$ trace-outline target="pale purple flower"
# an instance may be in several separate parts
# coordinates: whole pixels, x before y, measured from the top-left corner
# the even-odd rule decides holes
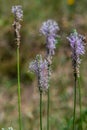
[[[15,16],[17,20],[21,21],[23,18],[23,13],[22,6],[18,5],[14,6],[12,6],[12,12]]]
[[[38,63],[36,59],[30,63],[29,66],[30,71],[34,72],[38,77]]]
[[[57,23],[53,20],[46,20],[48,21],[43,22],[41,28],[40,27],[40,32],[47,37],[47,36],[51,35],[55,36],[57,32],[58,30],[59,32],[59,28]]]
[[[41,28],[40,29],[40,33],[43,34],[46,38],[46,44],[47,50],[47,54],[51,56],[54,55],[54,51],[56,47],[57,39],[56,41],[57,36],[58,38],[57,31],[59,31],[59,27],[57,23],[53,20],[48,20],[44,22],[43,21]]]
[[[75,29],[74,32],[70,34],[70,36],[66,38],[69,40],[72,52],[72,56],[73,66],[75,71],[78,70],[78,72],[75,73],[79,73],[79,64],[80,66],[81,61],[81,57],[80,56],[84,54],[85,54],[85,45],[84,47],[85,44],[84,39],[85,41],[85,37],[82,35],[78,34],[78,33]]]
[[[42,60],[42,56],[41,55],[37,55],[35,60],[34,61],[30,63],[29,68],[33,73],[34,71],[37,77],[38,77],[39,89],[42,91],[46,91],[48,88],[49,87],[48,82],[48,62],[46,60]]]
[[[56,40],[53,36],[49,36],[47,40],[48,40],[47,43],[47,45],[46,45],[49,52],[49,54],[50,56],[55,54],[54,48],[55,50],[56,46],[55,45],[57,41]]]

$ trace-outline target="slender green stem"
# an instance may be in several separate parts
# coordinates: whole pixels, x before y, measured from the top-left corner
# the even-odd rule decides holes
[[[20,87],[20,66],[19,62],[20,64],[19,59],[19,47],[17,47],[17,71],[18,85],[18,106],[19,120],[19,130],[21,130],[22,129],[21,124],[21,100]]]
[[[48,89],[48,93],[47,94],[48,98],[47,103],[47,130],[49,130],[49,108],[50,96],[49,98],[50,94],[49,87]]]
[[[78,77],[78,81],[79,93],[79,101],[80,113],[80,120],[81,130],[82,130],[82,111],[81,98],[81,88],[80,81],[80,77]]]
[[[50,88],[48,86],[47,99],[47,130],[49,130],[49,111],[50,105],[49,107],[50,103]],[[50,70],[51,64],[48,64],[48,83],[50,87]]]
[[[42,130],[42,91],[40,91],[40,130]]]
[[[74,92],[74,106],[73,119],[73,130],[75,130],[75,126],[76,114],[76,89],[77,85],[76,87],[77,80],[77,76],[75,74],[75,79]]]

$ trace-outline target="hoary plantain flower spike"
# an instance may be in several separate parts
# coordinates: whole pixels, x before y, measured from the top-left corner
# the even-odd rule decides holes
[[[12,6],[12,12],[15,16],[15,18],[19,21],[23,20],[23,13],[22,6],[18,5],[14,6]]]
[[[78,33],[75,29],[74,32],[69,35],[71,36],[67,37],[67,38],[70,43],[71,48],[72,52],[72,62],[74,70],[74,72],[79,78],[79,69],[81,61],[81,57],[80,56],[84,54],[85,54],[85,41],[84,43],[85,37],[82,35],[78,34]]]
[[[15,33],[15,36],[16,42],[19,48],[20,42],[20,32],[21,26],[20,21],[24,20],[23,19],[23,13],[22,6],[18,5],[14,6],[12,6],[12,12],[14,15],[14,21],[13,25]]]
[[[48,63],[45,59],[43,60],[41,55],[37,55],[35,60],[30,63],[29,66],[30,71],[35,72],[36,75],[38,79],[39,90],[42,91],[47,91],[48,87],[49,87],[48,80],[49,80],[48,73]]]
[[[54,51],[56,47],[57,39],[56,41],[57,36],[58,38],[57,31],[59,31],[59,27],[57,23],[53,20],[48,20],[44,22],[43,21],[41,28],[40,29],[40,33],[44,35],[46,38],[46,43],[47,53],[47,57],[48,55],[51,56],[55,54],[55,51]]]

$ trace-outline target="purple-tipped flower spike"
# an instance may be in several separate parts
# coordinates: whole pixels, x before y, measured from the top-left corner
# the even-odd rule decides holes
[[[46,38],[46,43],[47,51],[47,55],[51,56],[55,54],[54,49],[55,51],[57,41],[56,38],[58,37],[57,32],[58,30],[59,32],[59,27],[57,23],[53,20],[48,20],[44,22],[43,21],[42,25],[40,29],[40,33],[44,35]]]
[[[74,73],[77,74],[78,78],[79,76],[79,69],[81,61],[81,60],[80,56],[84,54],[85,54],[85,45],[84,47],[85,44],[84,39],[85,41],[85,37],[82,35],[78,34],[78,33],[75,29],[74,32],[70,34],[70,36],[66,38],[69,40],[72,52],[72,61],[74,69]]]
[[[19,21],[21,21],[23,18],[23,13],[22,6],[18,5],[14,6],[12,6],[12,12],[15,16],[15,18]]]
[[[48,62],[46,60],[42,60],[42,56],[41,55],[37,55],[35,60],[30,63],[29,68],[32,72],[36,72],[35,73],[38,78],[38,82],[40,91],[46,91],[48,88],[49,87],[48,82]]]
[[[21,26],[20,21],[24,20],[23,19],[23,13],[22,6],[18,5],[14,6],[12,6],[12,12],[14,15],[14,21],[13,25],[15,33],[15,37],[17,44],[18,48],[20,44],[20,32]]]

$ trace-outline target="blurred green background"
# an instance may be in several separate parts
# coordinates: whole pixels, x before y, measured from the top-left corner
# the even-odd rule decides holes
[[[20,57],[21,79],[21,88],[22,104],[21,102],[22,113],[23,129],[28,130],[39,130],[39,94],[37,86],[37,81],[35,75],[30,73],[28,67],[30,62],[36,55],[40,53],[44,56],[45,54],[45,46],[44,42],[45,42],[44,38],[39,34],[39,30],[41,25],[43,21],[45,21],[49,19],[53,19],[57,21],[61,30],[59,32],[60,38],[57,45],[55,57],[53,58],[51,86],[50,91],[51,91],[50,100],[50,126],[51,130],[72,130],[72,126],[73,104],[73,84],[74,86],[73,80],[74,80],[73,76],[73,72],[71,60],[71,53],[69,44],[66,39],[66,36],[75,28],[82,34],[86,36],[87,32],[87,0],[29,0],[0,0],[0,129],[3,127],[8,128],[6,127],[13,126],[14,130],[18,130],[18,124],[17,101],[17,83],[16,60],[16,46],[14,38],[14,31],[12,26],[14,18],[11,12],[11,6],[19,4],[23,6],[24,14],[21,31],[21,36]],[[87,80],[87,74],[86,70],[87,66],[87,55],[86,53],[82,60],[81,69],[81,76],[82,96],[82,100],[83,110],[82,114],[83,118],[83,126],[84,130],[87,130],[87,86],[86,88]],[[43,96],[43,130],[46,130],[46,104],[47,106],[46,97],[46,93]],[[77,126],[77,130],[79,130],[79,109],[78,94],[77,90],[77,121],[76,119]]]

